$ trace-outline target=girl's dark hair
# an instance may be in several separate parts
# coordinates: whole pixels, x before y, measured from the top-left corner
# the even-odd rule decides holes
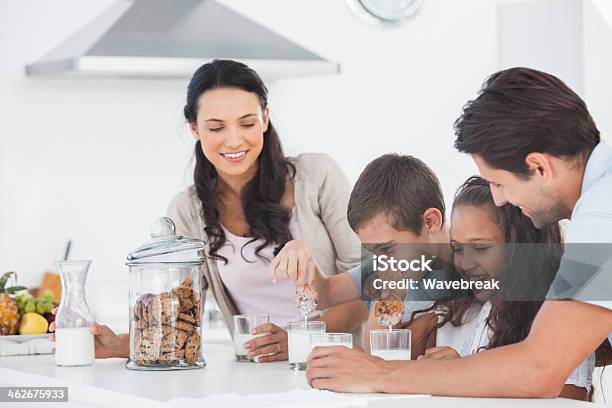
[[[249,227],[249,234],[252,238],[247,245],[259,239],[264,240],[256,249],[255,253],[259,256],[260,250],[272,243],[276,243],[275,255],[292,238],[289,230],[290,210],[279,203],[285,192],[286,178],[295,176],[295,168],[284,155],[279,137],[271,121],[264,136],[263,149],[257,160],[257,171],[254,177],[243,189],[241,198],[244,214]],[[187,121],[192,124],[196,123],[199,97],[207,91],[220,88],[235,88],[256,94],[259,98],[262,110],[267,107],[267,99],[268,91],[263,81],[255,71],[244,64],[230,60],[215,60],[198,68],[189,82],[184,115]],[[201,143],[197,141],[195,147],[195,159],[194,182],[198,198],[202,204],[202,216],[205,222],[204,230],[209,240],[209,255],[216,259],[221,259],[227,264],[228,260],[217,253],[227,239],[219,221],[219,209],[220,202],[217,196],[218,175],[216,169],[203,153]]]
[[[543,299],[557,271],[562,253],[562,236],[558,222],[539,230],[535,228],[528,217],[523,214],[519,208],[508,204],[498,207],[494,203],[488,182],[474,175],[464,182],[456,192],[453,204],[453,210],[462,206],[471,206],[488,209],[503,232],[506,251],[506,262],[503,270],[498,273],[497,277],[504,281],[503,286],[511,285],[504,293],[511,293],[514,298],[535,299]],[[485,349],[490,349],[518,342],[526,338],[536,315],[542,303],[542,300],[520,300],[514,301],[502,300],[494,303],[486,323],[493,335]],[[457,326],[463,325],[465,314],[476,299],[471,291],[468,295],[455,299],[438,301],[425,311],[442,310],[442,320],[437,324],[436,329],[447,323]],[[532,295],[534,290],[540,290],[537,296]],[[511,244],[539,244],[537,245],[513,245]]]
[[[507,170],[525,178],[530,175],[524,159],[528,154],[534,152],[548,153],[554,156],[569,159],[585,159],[600,141],[600,134],[583,100],[557,77],[534,69],[516,67],[495,73],[485,80],[477,98],[468,102],[454,125],[456,137],[455,146],[461,152],[479,155],[489,164],[495,168]]]

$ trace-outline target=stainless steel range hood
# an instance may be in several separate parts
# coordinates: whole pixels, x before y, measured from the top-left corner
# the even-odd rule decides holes
[[[25,67],[26,74],[32,76],[85,76],[108,77],[167,78],[189,78],[200,65],[215,58],[225,58],[238,60],[250,66],[267,79],[295,76],[339,73],[340,68],[338,64],[328,61],[213,0],[121,0],[114,4],[100,16],[70,37],[40,60]]]

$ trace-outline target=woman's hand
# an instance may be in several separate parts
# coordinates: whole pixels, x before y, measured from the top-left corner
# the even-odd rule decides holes
[[[284,360],[288,360],[288,339],[286,331],[274,324],[269,323],[265,323],[254,328],[252,334],[257,335],[263,333],[268,333],[255,338],[245,343],[244,346],[248,351],[249,357],[256,358],[258,362],[267,362]]]
[[[443,347],[434,347],[426,349],[424,355],[418,356],[417,360],[426,359],[453,359],[461,357],[457,351],[451,347],[445,346]]]
[[[129,336],[125,335],[117,335],[107,326],[94,323],[91,330],[94,335],[95,345],[95,358],[101,358],[122,357],[126,358],[129,357]],[[49,329],[51,332],[55,332],[55,322],[51,322]],[[53,342],[55,342],[55,334],[53,333],[48,338]],[[58,308],[53,308],[52,314],[56,314]]]
[[[306,284],[310,284],[314,281],[317,268],[310,249],[306,241],[300,240],[293,240],[286,243],[285,245],[271,263],[269,269],[269,274],[273,283],[277,283],[277,273],[296,282],[296,286],[302,287]]]

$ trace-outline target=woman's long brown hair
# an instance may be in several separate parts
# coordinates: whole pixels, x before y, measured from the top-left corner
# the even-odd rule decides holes
[[[291,211],[280,203],[285,191],[287,177],[295,176],[295,168],[284,155],[279,136],[271,121],[264,135],[263,149],[257,160],[257,170],[255,176],[243,189],[241,198],[244,214],[249,227],[248,236],[252,238],[245,246],[258,240],[263,240],[256,248],[255,254],[259,256],[260,251],[270,244],[276,244],[274,255],[292,238],[289,228]],[[266,108],[268,91],[263,81],[255,71],[242,63],[230,60],[214,60],[213,62],[202,65],[194,74],[188,86],[186,104],[183,112],[188,123],[196,123],[199,97],[206,91],[221,88],[234,88],[257,94],[262,110]],[[218,175],[214,166],[203,154],[201,142],[195,143],[195,159],[194,182],[198,198],[202,204],[202,216],[205,222],[205,232],[209,242],[209,255],[226,263],[229,260],[216,253],[226,241],[225,233],[220,224],[219,200],[217,196]]]

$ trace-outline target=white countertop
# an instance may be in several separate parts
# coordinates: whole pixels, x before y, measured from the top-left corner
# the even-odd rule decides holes
[[[234,361],[233,346],[229,343],[204,343],[204,355],[208,365],[204,368],[195,370],[150,372],[126,370],[125,359],[96,360],[95,365],[88,367],[55,367],[53,355],[2,357],[0,361],[0,386],[69,386],[70,406],[129,407],[156,407],[175,397],[201,398],[212,394],[227,393],[252,394],[290,391],[298,388],[309,389],[303,372],[291,372],[286,361],[273,363],[239,363]],[[385,400],[370,401],[369,406],[374,407],[414,406],[423,407],[441,407],[468,408],[487,407],[506,408],[519,406],[540,407],[594,407],[594,404],[561,399],[549,400],[485,399],[428,397],[408,400],[390,397]]]

